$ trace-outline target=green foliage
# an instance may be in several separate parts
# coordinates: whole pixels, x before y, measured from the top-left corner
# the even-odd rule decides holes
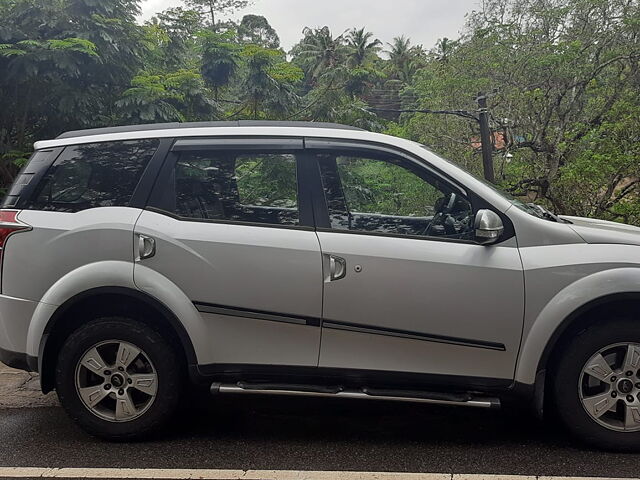
[[[239,40],[243,43],[252,43],[266,48],[277,49],[280,47],[280,40],[278,35],[265,17],[256,15],[245,15],[238,27],[238,32]]]
[[[477,112],[476,93],[490,92],[491,126],[496,135],[495,167],[501,186],[527,201],[543,202],[560,213],[596,216],[640,224],[640,97],[640,6],[637,0],[486,0],[468,16],[464,33],[456,40],[441,38],[430,52],[401,35],[385,46],[364,28],[354,28],[336,36],[329,27],[305,28],[300,42],[287,55],[281,49],[278,34],[262,15],[245,15],[239,23],[219,20],[251,3],[245,0],[186,0],[186,5],[161,12],[143,25],[137,24],[140,0],[6,0],[0,3],[0,148],[0,188],[6,188],[24,162],[33,141],[54,137],[64,130],[129,123],[248,118],[339,122],[418,141],[476,174],[481,174],[477,121],[454,115],[392,112],[401,108]],[[363,208],[416,215],[435,200],[412,183],[412,179],[383,165],[353,162],[347,174],[354,184],[351,201]],[[240,165],[243,175],[242,191],[254,202],[273,201],[285,205],[292,195],[276,182],[269,191],[254,191],[250,173],[273,167],[257,158]],[[292,172],[281,164],[270,176],[283,179]]]
[[[152,75],[144,74],[138,75],[132,79],[132,87],[124,92],[121,99],[116,102],[116,106],[121,109],[121,114],[127,123],[153,123],[160,122],[200,120],[215,114],[217,104],[208,98],[207,92],[201,75],[193,70],[177,70],[179,71],[161,75]]]
[[[393,39],[392,43],[388,44],[389,49],[387,53],[389,57],[389,63],[388,67],[391,77],[401,81],[407,84],[411,82],[415,74],[424,64],[424,53],[422,47],[418,46],[412,46],[410,39],[403,35]]]
[[[223,14],[229,14],[246,7],[252,2],[249,0],[185,0],[186,5],[204,17],[208,17],[209,26],[215,31],[217,27],[217,15]]]
[[[204,79],[216,92],[216,96],[219,89],[227,86],[236,72],[239,66],[242,49],[238,44],[233,43],[234,33],[230,32],[219,34],[208,31],[199,32],[199,37],[201,41],[202,62],[201,67],[201,72]]]
[[[254,156],[239,156],[236,160],[236,177],[240,202],[246,205],[267,206],[285,208],[293,208],[297,207],[296,174],[296,167],[295,158],[291,155],[268,155]],[[264,181],[269,178],[269,182]]]
[[[361,67],[371,62],[376,58],[378,53],[381,49],[382,42],[378,39],[373,39],[373,33],[366,31],[365,28],[357,29],[354,28],[348,33],[346,38],[349,51],[348,56],[348,62],[350,66],[357,67]]]
[[[147,70],[152,69],[159,71],[173,70],[183,68],[195,68],[199,61],[197,49],[198,43],[197,33],[205,28],[201,17],[197,12],[179,7],[175,7],[160,13],[145,24],[145,35],[144,40],[147,51],[145,55],[146,59],[145,63]]]
[[[637,94],[639,46],[636,39],[640,12],[637,2],[594,0],[529,0],[519,3],[494,1],[484,2],[484,9],[471,15],[465,36],[443,56],[442,43],[433,53],[434,61],[419,75],[415,87],[425,107],[472,110],[474,92],[498,90],[491,100],[495,129],[506,132],[509,143],[505,152],[515,157],[504,169],[503,183],[514,193],[530,200],[546,203],[561,213],[617,218],[615,205],[637,197],[637,150],[630,147],[628,139],[638,135],[637,124],[627,121],[640,113]],[[480,159],[468,147],[478,130],[470,131],[468,122],[432,116],[408,121],[420,140],[433,145],[462,163],[476,170]],[[627,137],[611,135],[619,128],[627,132]],[[626,115],[617,115],[622,104],[627,110]],[[459,141],[466,138],[467,147]]]
[[[420,216],[433,215],[433,208],[437,199],[443,195],[435,188],[411,172],[399,166],[381,161],[368,159],[341,157],[338,161],[338,170],[343,183],[344,192],[351,211],[356,212],[373,213],[398,216]]]
[[[242,84],[242,98],[247,106],[246,112],[250,118],[258,119],[263,116],[262,111],[271,112],[274,117],[278,118],[289,111],[290,107],[295,107],[298,101],[298,97],[294,90],[295,83],[303,78],[302,71],[294,65],[286,64],[285,56],[280,50],[268,49],[255,45],[245,45],[242,54],[246,63],[246,75]]]
[[[302,68],[310,82],[334,82],[342,77],[347,70],[346,60],[349,51],[343,35],[334,38],[329,28],[325,26],[318,29],[305,28],[303,32],[304,36],[303,40],[293,48],[291,53],[294,57],[294,62]]]

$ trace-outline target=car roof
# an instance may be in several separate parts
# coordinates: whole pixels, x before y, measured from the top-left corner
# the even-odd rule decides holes
[[[118,141],[126,141],[159,138],[214,137],[260,136],[289,137],[293,136],[304,137],[332,137],[347,138],[352,135],[369,137],[375,134],[359,128],[339,124],[315,122],[249,121],[232,121],[230,122],[204,122],[151,124],[100,128],[66,132],[54,139],[38,141],[34,145],[35,150],[85,144]]]
[[[70,131],[61,134],[55,139],[65,139],[89,136],[120,133],[152,131],[157,130],[175,130],[191,128],[219,128],[242,127],[284,127],[307,128],[318,128],[359,131],[364,130],[356,127],[332,123],[289,121],[261,121],[241,120],[239,121],[226,121],[171,123],[163,123],[110,127]]]

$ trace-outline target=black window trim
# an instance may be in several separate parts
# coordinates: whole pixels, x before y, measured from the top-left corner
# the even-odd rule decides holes
[[[47,174],[51,167],[62,153],[66,147],[54,147],[35,151],[27,164],[22,168],[5,196],[3,200],[3,208],[9,208],[22,209],[31,201],[32,197],[43,179]],[[33,166],[30,165],[31,159],[36,153],[49,153],[48,158],[38,170],[32,173],[32,177],[28,185],[23,186],[21,189],[16,189],[16,182]],[[13,203],[10,203],[12,197],[17,197]]]
[[[302,138],[294,137],[187,137],[176,139],[171,150],[180,152],[185,151],[234,150],[239,149],[245,151],[262,150],[266,148],[271,151],[295,151],[304,149],[304,142]]]
[[[166,157],[155,179],[154,185],[144,209],[156,213],[164,215],[179,221],[210,224],[218,224],[296,230],[303,231],[315,231],[315,224],[311,192],[303,186],[307,183],[308,169],[304,167],[306,158],[304,150],[304,139],[300,137],[229,136],[231,137],[187,137],[171,139],[172,145],[168,150]],[[171,211],[171,200],[175,195],[175,188],[172,188],[169,180],[182,151],[206,151],[209,150],[220,150],[259,151],[279,153],[291,152],[296,160],[297,194],[299,225],[273,224],[221,219],[201,219],[181,216]],[[186,139],[191,142],[185,143]]]
[[[53,153],[47,163],[46,167],[40,169],[34,176],[27,188],[23,189],[20,195],[18,202],[14,208],[33,210],[26,207],[30,202],[34,201],[36,196],[40,191],[40,186],[45,177],[51,172],[54,165],[60,157],[67,149],[82,145],[103,144],[109,144],[125,142],[140,142],[154,140],[158,142],[156,149],[139,176],[138,180],[135,184],[130,198],[126,205],[119,206],[122,208],[136,208],[143,209],[152,187],[155,180],[153,177],[151,180],[145,178],[149,175],[153,175],[155,162],[164,162],[167,150],[162,147],[168,143],[172,143],[172,139],[159,138],[155,137],[144,138],[128,140],[104,140],[88,143],[73,143],[68,145],[52,148],[37,150],[34,154],[39,151]],[[74,214],[102,207],[91,207],[86,209],[73,212],[57,212],[62,213]],[[21,172],[27,167],[25,166]]]
[[[134,191],[128,206],[134,208],[144,209],[148,202],[161,170],[168,156],[168,154],[174,142],[174,139],[168,138],[160,138],[158,148],[143,172]]]
[[[352,140],[305,137],[305,149],[311,151],[315,150],[336,151],[358,151],[369,150],[373,152],[399,157],[414,164],[419,168],[425,170],[434,177],[449,185],[452,190],[457,191],[466,197],[470,196],[469,195],[468,189],[454,178],[432,166],[423,159],[411,153],[401,149],[384,144],[375,143],[370,141]]]
[[[181,216],[164,209],[152,206],[147,206],[144,210],[166,216],[178,221],[185,222],[208,224],[233,225],[251,227],[259,227],[279,229],[283,229],[305,231],[315,231],[314,226],[298,225],[274,224],[238,221],[234,220],[214,219],[205,219],[193,218]]]
[[[421,158],[410,152],[384,144],[368,141],[345,139],[334,139],[323,137],[305,137],[305,150],[308,154],[308,161],[313,162],[317,175],[315,180],[316,186],[311,189],[314,193],[314,207],[318,209],[316,216],[326,221],[325,225],[315,227],[318,232],[343,234],[348,235],[359,235],[452,243],[482,246],[478,241],[445,237],[408,235],[396,233],[343,230],[332,228],[330,224],[330,215],[321,177],[319,161],[313,151],[364,151],[368,150],[380,154],[396,156],[413,163],[419,168],[426,169],[428,173],[443,182],[453,191],[458,191],[470,202],[474,213],[482,209],[490,209],[499,215],[503,222],[505,230],[500,241],[492,246],[498,246],[515,237],[515,229],[510,219],[503,213],[474,192],[469,190],[449,175],[439,170]]]

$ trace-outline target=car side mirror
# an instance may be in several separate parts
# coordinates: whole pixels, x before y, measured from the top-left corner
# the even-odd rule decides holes
[[[475,218],[475,238],[477,242],[483,245],[490,245],[496,243],[502,235],[504,231],[504,225],[500,216],[491,210],[485,209],[478,211]]]

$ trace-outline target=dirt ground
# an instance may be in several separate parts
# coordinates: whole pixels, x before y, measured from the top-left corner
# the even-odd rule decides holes
[[[57,397],[54,392],[43,396],[40,390],[39,379],[38,375],[34,373],[30,373],[12,369],[0,363],[0,409],[7,408],[40,407],[46,407],[58,405]]]

